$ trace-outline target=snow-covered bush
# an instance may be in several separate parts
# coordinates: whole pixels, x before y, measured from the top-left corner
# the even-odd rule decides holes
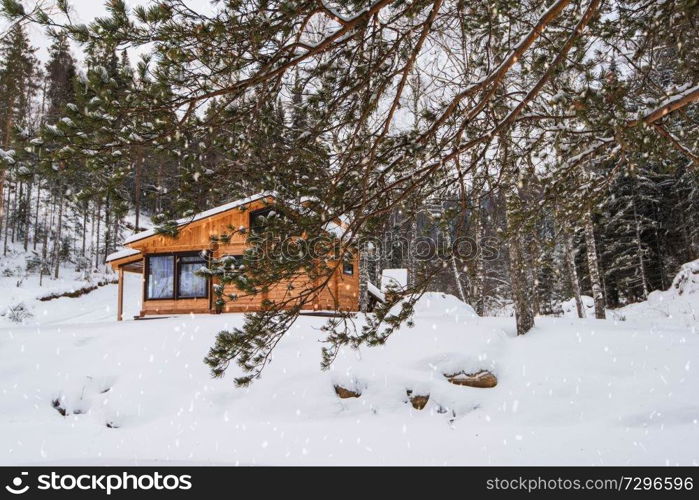
[[[25,273],[24,272],[22,268],[18,265],[17,265],[13,267],[7,267],[3,268],[1,273],[2,277],[23,277]]]
[[[37,274],[41,273],[45,275],[50,274],[50,262],[48,258],[46,259],[41,258],[38,254],[34,253],[32,255],[26,258],[25,271],[28,274]]]
[[[683,264],[680,270],[673,281],[672,287],[676,290],[678,295],[688,294],[692,294],[699,290],[699,260],[694,261]]]
[[[20,302],[14,306],[9,306],[5,314],[7,318],[11,321],[15,323],[21,323],[26,319],[32,317],[33,315],[24,303]]]

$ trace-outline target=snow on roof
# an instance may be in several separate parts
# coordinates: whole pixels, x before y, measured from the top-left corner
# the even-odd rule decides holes
[[[394,269],[383,269],[381,277],[381,290],[385,292],[390,288],[394,288],[401,290],[407,288],[408,282],[408,270],[404,268],[398,268]]]
[[[112,253],[108,255],[105,262],[109,262],[131,256],[135,255],[140,254],[140,251],[135,249],[129,248],[125,248],[118,251]]]
[[[326,222],[322,229],[335,235],[337,238],[342,239],[349,236],[348,228],[350,224],[351,220],[348,215],[342,215],[338,216],[339,223],[333,220]],[[302,205],[307,202],[317,202],[319,201],[317,197],[305,196],[300,199],[300,204]]]
[[[385,302],[385,294],[374,285],[370,282],[367,282],[367,291],[371,294],[373,295],[382,302]]]
[[[342,239],[349,235],[348,231],[347,226],[340,225],[333,221],[329,221],[324,225],[323,229],[335,235],[337,238]]]
[[[183,226],[227,211],[245,205],[262,198],[271,197],[278,198],[277,192],[273,191],[264,191],[245,198],[239,199],[197,214],[179,219],[176,222],[178,226]],[[347,236],[346,225],[344,228],[342,223],[348,224],[344,220],[340,225],[333,221],[328,221],[325,225],[324,229],[335,234],[339,239]],[[125,245],[146,238],[156,235],[157,233],[155,229],[151,229],[131,235],[123,241]],[[301,202],[310,200],[304,199]]]
[[[181,226],[207,218],[250,203],[259,199],[271,196],[276,197],[275,191],[264,191],[246,198],[239,199],[234,201],[197,214],[179,219],[176,222],[178,226]],[[127,244],[156,235],[156,229],[151,229],[134,234],[127,238],[123,243]]]

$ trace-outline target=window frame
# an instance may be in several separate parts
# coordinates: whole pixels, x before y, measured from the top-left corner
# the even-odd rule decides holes
[[[176,291],[176,300],[196,299],[200,299],[204,298],[208,299],[209,295],[209,279],[207,275],[205,278],[205,288],[204,295],[192,296],[180,296],[180,277],[182,264],[187,264],[198,263],[196,262],[182,262],[182,257],[196,257],[206,266],[208,263],[208,254],[206,257],[202,257],[201,252],[183,252],[175,254],[175,265],[176,277],[175,281]]]
[[[343,266],[342,271],[343,275],[352,276],[354,276],[354,263],[352,262],[343,262]],[[351,271],[352,272],[347,272],[348,265],[350,267]]]
[[[173,276],[173,287],[171,295],[167,297],[150,297],[149,294],[150,270],[151,266],[151,257],[172,257],[173,264],[173,268],[175,267],[176,259],[175,255],[172,253],[159,253],[157,254],[149,254],[145,256],[144,271],[144,300],[175,300],[176,298],[174,284],[177,277]]]
[[[207,257],[201,257],[201,251],[189,251],[187,252],[167,252],[146,254],[144,268],[144,288],[143,292],[145,301],[178,300],[201,299],[208,299],[210,295],[210,276],[205,277],[206,282],[205,291],[205,295],[197,296],[180,296],[179,291],[180,257],[194,256],[199,257],[207,264],[211,258],[207,251]],[[171,297],[152,298],[148,296],[150,268],[150,257],[173,257],[173,289]]]

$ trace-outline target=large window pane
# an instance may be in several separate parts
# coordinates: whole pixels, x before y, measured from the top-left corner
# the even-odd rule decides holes
[[[180,257],[179,266],[178,289],[178,297],[182,298],[207,297],[207,281],[206,277],[198,276],[194,273],[207,264],[200,256],[184,256]]]
[[[174,297],[174,256],[148,256],[148,299],[170,298]]]

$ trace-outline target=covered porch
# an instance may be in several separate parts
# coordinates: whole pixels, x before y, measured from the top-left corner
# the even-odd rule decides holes
[[[128,248],[111,254],[107,257],[106,261],[118,274],[117,321],[123,321],[124,297],[124,289],[125,285],[124,272],[136,273],[143,276],[144,270],[144,258],[140,251],[135,249]],[[143,278],[141,281],[141,299],[143,292]]]

